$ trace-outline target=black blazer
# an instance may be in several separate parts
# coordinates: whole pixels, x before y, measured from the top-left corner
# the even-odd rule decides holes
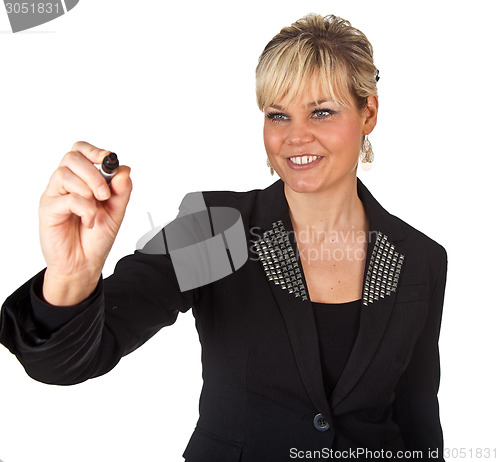
[[[236,208],[241,214],[248,239],[249,259],[238,271],[214,283],[180,293],[169,255],[147,255],[138,252],[119,261],[113,275],[101,282],[90,298],[76,307],[60,309],[43,304],[39,296],[44,272],[27,282],[5,301],[1,314],[0,341],[16,355],[31,377],[46,383],[72,384],[104,374],[163,327],[174,323],[179,313],[192,308],[202,346],[203,378],[199,420],[184,455],[188,462],[276,462],[314,455],[333,455],[360,460],[381,459],[386,451],[417,451],[406,460],[442,460],[443,443],[438,408],[439,364],[438,343],[448,258],[443,247],[383,209],[358,179],[358,194],[369,216],[370,236],[364,279],[363,302],[358,335],[346,366],[330,397],[324,391],[316,326],[292,229],[281,179],[266,189],[247,192],[204,192],[207,207],[222,206]]]

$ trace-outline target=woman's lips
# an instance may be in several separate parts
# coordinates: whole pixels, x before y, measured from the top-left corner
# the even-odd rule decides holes
[[[322,156],[310,155],[306,155],[294,156],[286,159],[288,165],[291,169],[296,170],[303,170],[312,168],[316,166],[323,158]],[[291,160],[294,158],[295,162]],[[302,163],[296,163],[300,161]]]

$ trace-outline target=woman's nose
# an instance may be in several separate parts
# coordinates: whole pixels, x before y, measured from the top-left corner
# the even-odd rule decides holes
[[[310,126],[306,122],[302,121],[292,120],[290,124],[289,124],[286,142],[291,145],[300,145],[309,143],[314,140],[314,135]]]

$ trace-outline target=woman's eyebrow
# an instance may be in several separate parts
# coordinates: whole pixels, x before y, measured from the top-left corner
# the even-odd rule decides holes
[[[307,107],[311,107],[323,104],[324,103],[330,102],[333,103],[333,100],[325,99],[321,99],[323,100],[314,101],[308,104]]]
[[[332,103],[335,101],[328,99],[321,99],[323,100],[314,101],[309,103],[304,106],[307,107],[312,107],[323,104],[324,103],[330,102]],[[285,111],[285,108],[277,104],[274,104],[269,106],[271,108],[276,109],[281,111]]]

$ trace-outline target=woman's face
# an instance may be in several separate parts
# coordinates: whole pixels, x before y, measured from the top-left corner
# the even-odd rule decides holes
[[[316,103],[313,94],[310,90],[284,107],[282,100],[265,109],[264,144],[271,164],[286,185],[296,192],[316,192],[325,191],[349,176],[355,177],[363,135],[369,134],[375,126],[378,106],[378,99],[374,96],[369,96],[367,107],[361,111],[357,109],[351,97],[348,109],[327,98],[320,97]]]

